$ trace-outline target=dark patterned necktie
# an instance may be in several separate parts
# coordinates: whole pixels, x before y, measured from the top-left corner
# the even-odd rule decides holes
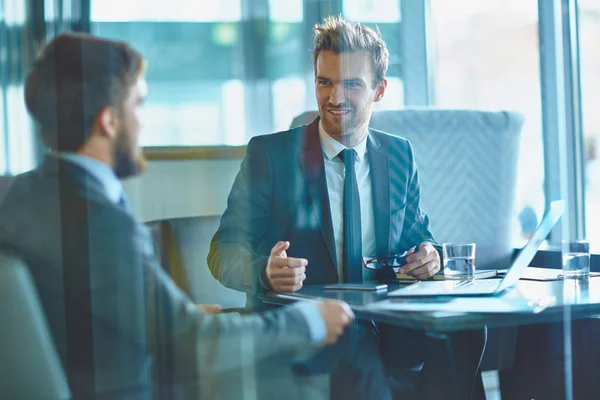
[[[352,149],[345,149],[339,155],[340,159],[344,162],[345,170],[343,201],[343,274],[344,282],[349,283],[353,283],[362,282],[362,266],[361,268],[362,246],[360,200],[355,170],[354,166],[357,153]]]

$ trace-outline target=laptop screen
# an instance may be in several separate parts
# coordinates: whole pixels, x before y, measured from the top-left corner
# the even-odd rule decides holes
[[[548,211],[528,242],[523,248],[507,272],[498,289],[498,291],[504,290],[516,284],[534,257],[538,249],[563,214],[565,206],[564,201],[560,200],[551,202],[550,207]]]

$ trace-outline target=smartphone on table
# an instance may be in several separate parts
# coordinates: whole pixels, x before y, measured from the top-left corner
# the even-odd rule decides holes
[[[346,290],[367,291],[378,291],[387,289],[387,284],[375,283],[339,283],[335,284],[328,284],[324,286],[324,290]]]

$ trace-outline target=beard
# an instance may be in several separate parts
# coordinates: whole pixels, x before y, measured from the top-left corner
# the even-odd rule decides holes
[[[135,146],[129,138],[126,132],[122,131],[119,134],[115,144],[114,155],[114,172],[118,179],[123,179],[135,176],[140,174],[146,169],[147,162],[141,151],[135,151]]]
[[[350,136],[361,130],[364,125],[368,125],[370,117],[368,110],[358,109],[350,105],[347,105],[342,108],[350,108],[350,113],[337,119],[327,111],[330,108],[337,108],[327,104],[323,109],[321,113],[321,118],[325,131],[331,135],[342,138],[345,136]]]

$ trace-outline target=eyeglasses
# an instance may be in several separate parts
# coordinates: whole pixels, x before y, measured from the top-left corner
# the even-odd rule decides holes
[[[372,270],[379,270],[387,268],[395,268],[400,267],[406,263],[406,256],[409,254],[406,250],[403,254],[392,255],[384,258],[370,257],[363,257],[362,260],[363,267]]]
[[[403,252],[403,253],[381,258],[373,257],[363,257],[362,260],[363,267],[372,270],[379,270],[387,268],[397,268],[402,266],[407,263],[406,258],[408,254],[408,251]],[[441,246],[434,244],[432,244],[436,251],[441,252]]]

